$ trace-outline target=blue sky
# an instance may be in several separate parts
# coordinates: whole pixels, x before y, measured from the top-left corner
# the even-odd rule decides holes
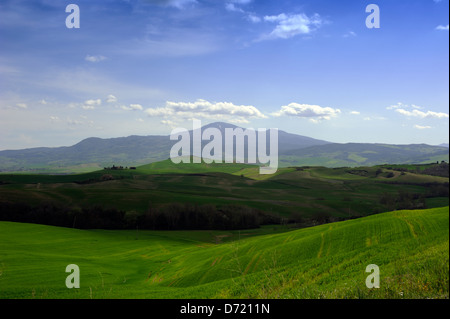
[[[449,0],[411,0],[381,1],[281,0],[116,0],[88,1],[32,0],[0,0],[0,149],[17,149],[42,146],[66,146],[92,136],[105,138],[135,135],[169,134],[174,127],[192,128],[192,118],[202,119],[202,124],[223,121],[254,128],[278,128],[289,132],[340,143],[358,142],[404,144],[419,143],[437,144],[448,143],[449,115]],[[80,7],[80,29],[67,29],[65,7],[72,2]],[[376,3],[380,9],[380,29],[366,28],[366,5]]]

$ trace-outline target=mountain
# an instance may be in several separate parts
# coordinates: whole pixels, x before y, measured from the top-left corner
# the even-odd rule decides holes
[[[132,136],[106,139],[96,138],[88,138],[72,146],[51,148],[42,147],[29,149],[0,151],[0,171],[30,171],[60,173],[69,173],[95,170],[107,166],[117,165],[126,166],[138,166],[163,160],[169,158],[171,148],[178,141],[172,141],[168,135],[162,136]],[[443,160],[448,161],[448,147],[432,146],[424,144],[404,145],[374,144],[355,143],[343,144],[332,143],[286,132],[279,130],[278,134],[279,162],[279,167],[308,165],[333,167],[346,166],[370,166],[380,164],[429,163]],[[226,128],[235,129],[239,126],[222,122],[218,122],[202,126],[202,131],[208,128],[215,128],[220,131],[224,141]],[[245,138],[244,149],[248,148],[248,142]],[[210,141],[202,141],[202,148],[206,144]],[[191,138],[191,149],[193,132],[189,131]],[[223,140],[223,152],[225,144]]]
[[[348,166],[370,166],[384,164],[412,164],[429,163],[443,160],[448,162],[449,158],[449,149],[445,147],[432,146],[425,144],[397,145],[387,144],[379,144],[357,143],[340,144],[334,143],[335,144],[319,145],[301,149],[288,151],[280,155],[280,166],[299,165],[308,165],[333,167]]]
[[[278,130],[278,150],[279,154],[294,150],[302,149],[313,146],[332,144],[329,142],[312,138],[295,134],[288,133],[282,130]],[[226,153],[225,152],[226,129],[229,128],[234,130],[239,127],[235,125],[227,123],[221,122],[214,122],[216,123],[209,124],[202,127],[202,132],[209,128],[214,128],[219,130],[221,134],[222,138],[222,154]],[[246,150],[248,149],[248,138],[244,139],[244,144],[241,144],[239,140],[235,138],[234,142],[235,148],[242,147]],[[270,135],[266,132],[266,149],[267,153],[270,152]],[[255,149],[258,150],[258,135],[255,131],[256,142]],[[210,142],[210,140],[206,140],[201,142],[202,148]],[[192,130],[188,132],[190,133],[191,140],[193,139]],[[191,153],[193,153],[192,148],[191,149]],[[247,153],[245,157],[247,158]],[[241,129],[245,130],[244,128]]]
[[[177,142],[171,140],[169,135],[163,136],[133,136],[117,138],[104,139],[92,137],[84,140],[72,146],[51,148],[42,147],[19,150],[12,150],[0,151],[0,171],[20,171],[24,170],[53,171],[69,172],[98,169],[107,166],[117,165],[126,166],[137,166],[163,160],[169,158],[171,148]],[[294,134],[279,131],[279,152],[298,149],[317,145],[324,145],[328,142]],[[217,128],[224,138],[226,128],[238,128],[234,125],[222,122],[217,122],[202,127],[202,131],[208,128]],[[203,141],[202,146],[206,145],[209,141]],[[190,131],[191,141],[192,145],[192,131]]]
[[[56,169],[60,168],[89,166],[98,168],[104,166],[121,165],[126,166],[137,165],[167,159],[170,148],[173,143],[168,136],[130,136],[128,137],[106,139],[96,138],[89,138],[69,147],[43,148],[34,148],[21,150],[7,151],[0,151],[0,170],[7,171],[38,169],[44,169],[49,168]]]
[[[331,142],[316,139],[300,135],[288,133],[282,130],[278,130],[278,135],[279,143],[278,147],[280,152],[286,152],[290,150],[302,149],[308,147],[312,146],[321,145],[331,144]],[[203,126],[202,131],[208,128],[215,128],[219,129],[223,137],[225,137],[225,129],[230,128],[234,129],[239,127],[235,125],[227,123],[221,122],[216,122],[211,124]]]

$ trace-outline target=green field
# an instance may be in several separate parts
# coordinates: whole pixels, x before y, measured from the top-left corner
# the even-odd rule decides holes
[[[138,167],[136,170],[102,170],[85,174],[69,175],[18,175],[6,174],[0,175],[0,202],[24,202],[34,206],[44,202],[53,202],[74,207],[100,206],[144,213],[151,207],[175,202],[199,205],[207,204],[222,205],[231,203],[249,207],[287,218],[293,215],[306,219],[314,217],[319,211],[334,218],[348,218],[406,208],[428,208],[448,206],[448,178],[407,172],[403,174],[399,172],[383,168],[381,174],[376,175],[377,167],[343,168],[307,167],[299,168],[282,168],[274,175],[259,175],[258,167],[244,164],[174,164],[169,160]],[[407,193],[412,199],[404,198],[400,204],[395,197],[391,203],[383,203],[382,198],[386,192],[397,198],[399,193]],[[435,190],[439,188],[447,188],[447,193]],[[393,176],[388,178],[390,172]]]
[[[258,229],[222,230],[163,231],[145,230],[138,223],[126,230],[79,229],[56,227],[44,217],[36,222],[44,225],[0,221],[0,298],[169,298],[405,298],[448,298],[449,246],[449,219],[448,178],[424,174],[421,166],[407,167],[410,171],[399,171],[400,166],[356,167],[329,168],[313,166],[281,168],[274,175],[259,175],[258,167],[244,164],[175,164],[168,160],[129,169],[105,169],[83,174],[70,175],[0,174],[0,204],[7,208],[14,204],[35,206],[39,213],[49,209],[46,203],[54,203],[58,214],[70,207],[70,227],[74,227],[78,210],[99,206],[146,218],[154,208],[175,203],[194,205],[238,205],[255,209],[278,217],[276,225],[263,224]],[[65,266],[77,263],[81,272],[81,289],[65,288]],[[370,264],[379,265],[381,274],[381,288],[367,289],[365,267]],[[12,215],[0,211],[0,217]]]
[[[20,223],[0,222],[0,298],[224,298],[449,298],[449,207],[424,210],[390,212],[348,221],[289,231],[281,228],[265,227],[257,230],[228,232],[210,231],[179,231],[175,232],[82,230]],[[77,264],[80,268],[80,289],[67,289],[65,267],[69,264]],[[366,268],[371,263],[380,267],[380,289],[369,289],[365,286]]]

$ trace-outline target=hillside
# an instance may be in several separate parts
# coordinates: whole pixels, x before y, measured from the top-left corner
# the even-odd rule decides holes
[[[0,219],[12,221],[41,222],[52,225],[73,227],[75,216],[82,212],[88,215],[98,214],[103,215],[105,210],[113,210],[116,217],[108,228],[121,229],[128,224],[127,214],[136,214],[138,228],[157,229],[191,229],[196,226],[207,227],[206,223],[186,227],[174,222],[173,216],[189,211],[202,217],[208,212],[229,212],[238,211],[254,219],[255,215],[261,216],[252,226],[264,225],[267,220],[266,216],[271,216],[272,223],[290,222],[302,227],[315,224],[352,218],[398,209],[434,208],[448,205],[448,177],[428,175],[424,173],[442,165],[435,164],[410,167],[410,171],[400,171],[401,167],[369,167],[347,168],[305,167],[282,168],[274,175],[259,175],[257,167],[244,164],[173,164],[169,159],[133,169],[116,170],[108,169],[79,175],[56,175],[0,174]],[[83,227],[104,227],[101,219],[85,223]],[[156,226],[152,221],[156,213],[161,215]],[[221,222],[217,219],[214,227],[221,226]]]
[[[286,232],[269,228],[239,232],[199,231],[181,232],[80,230],[0,221],[0,298],[241,298],[425,298],[449,298],[449,207],[424,210],[391,212],[353,220]],[[82,288],[69,290],[65,286],[67,264],[77,264],[80,268]],[[369,290],[364,284],[368,274],[364,271],[369,263],[380,266],[380,289]]]
[[[119,138],[104,139],[96,138],[88,138],[72,146],[51,148],[44,147],[21,150],[10,150],[0,151],[0,172],[28,172],[61,174],[90,172],[114,165],[125,166],[139,166],[168,159],[172,147],[177,141],[171,141],[169,136],[131,136]],[[279,167],[300,166],[309,165],[313,166],[342,167],[369,166],[385,164],[429,163],[443,160],[448,162],[449,158],[448,147],[440,146],[432,146],[423,144],[411,145],[370,144],[360,143],[338,144],[286,132],[279,130],[278,136],[279,162]],[[205,125],[202,129],[215,128],[221,132],[223,140],[222,149],[224,155],[225,128],[237,129],[236,125],[220,122]],[[245,140],[243,146],[246,150],[249,142]],[[200,145],[204,146],[210,141],[203,141]],[[192,130],[190,132],[192,149]]]
[[[203,162],[201,163],[194,163],[193,157],[191,157],[187,160],[191,161],[188,163],[183,163],[175,164],[169,159],[152,163],[145,165],[139,166],[136,172],[147,174],[174,174],[179,173],[183,174],[206,173],[213,172],[228,173],[230,174],[239,172],[244,169],[254,168],[259,170],[259,166],[247,164],[229,163],[215,163],[207,164]]]

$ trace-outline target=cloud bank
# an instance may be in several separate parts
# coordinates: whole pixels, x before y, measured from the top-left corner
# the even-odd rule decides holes
[[[304,118],[309,118],[311,122],[316,123],[323,120],[329,120],[334,117],[336,117],[341,113],[341,109],[334,109],[330,107],[323,107],[316,105],[301,104],[295,103],[291,103],[286,106],[282,106],[280,110],[271,114],[276,117],[285,116],[290,116]]]
[[[267,117],[254,106],[246,105],[238,105],[228,102],[210,102],[199,98],[196,102],[175,102],[167,101],[165,107],[155,108],[150,108],[145,110],[146,114],[151,117],[159,117],[185,119],[202,118],[216,120],[224,120],[236,123],[248,123],[250,119],[262,119]]]

